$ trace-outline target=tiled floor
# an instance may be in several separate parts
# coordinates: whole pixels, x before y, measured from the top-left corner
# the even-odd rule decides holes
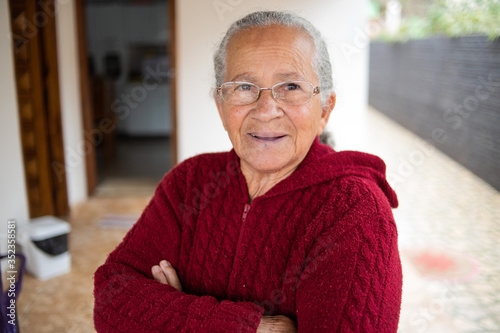
[[[131,137],[117,136],[114,153],[109,156],[104,156],[104,147],[100,146],[97,151],[98,171],[98,175],[99,181],[105,181],[111,178],[131,178],[143,180],[152,180],[159,181],[172,164],[171,149],[171,140],[166,137]]]
[[[399,241],[404,269],[404,293],[399,332],[500,332],[500,244],[500,193],[421,139],[390,121],[379,113],[372,110],[369,114],[366,151],[379,155],[386,161],[389,178],[399,197],[400,205],[394,212],[399,231]],[[433,253],[435,261],[443,263],[443,257],[454,259],[449,264],[463,270],[453,272],[452,266],[437,273],[428,271],[426,275],[418,271],[415,253]]]
[[[394,211],[399,228],[400,247],[404,271],[404,293],[399,332],[500,332],[500,259],[498,241],[500,237],[500,194],[463,168],[413,135],[374,111],[369,111],[368,128],[365,150],[383,157],[387,164],[389,177],[399,196],[401,206]],[[71,217],[72,230],[71,235],[72,273],[42,283],[29,276],[25,279],[22,294],[18,304],[22,332],[38,333],[93,332],[92,313],[92,274],[125,234],[125,230],[103,229],[98,226],[98,220],[109,213],[124,214],[139,214],[148,201],[153,189],[152,184],[143,184],[139,193],[129,184],[108,182],[100,195],[73,209]]]
[[[99,265],[103,263],[108,253],[114,249],[124,236],[126,231],[122,229],[103,229],[98,226],[98,221],[108,213],[133,214],[140,214],[149,200],[152,192],[148,196],[111,198],[103,197],[92,198],[85,203],[74,208],[70,220],[72,228],[70,235],[70,251],[72,258],[72,269],[70,273],[44,282],[37,280],[29,275],[25,276],[21,296],[18,302],[18,308],[21,332],[26,333],[85,333],[94,332],[92,315],[93,301],[93,274]]]

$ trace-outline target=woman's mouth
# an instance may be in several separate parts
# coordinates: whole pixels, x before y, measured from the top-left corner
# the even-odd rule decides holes
[[[286,136],[286,134],[276,133],[265,134],[257,133],[249,133],[250,136],[255,139],[258,140],[269,142],[274,142],[278,141]]]

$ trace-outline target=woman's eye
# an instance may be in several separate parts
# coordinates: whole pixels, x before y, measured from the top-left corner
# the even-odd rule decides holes
[[[301,86],[295,83],[287,83],[285,87],[286,90],[296,90],[301,89]]]
[[[243,84],[236,86],[235,90],[238,91],[250,91],[251,89],[251,85],[247,84]]]

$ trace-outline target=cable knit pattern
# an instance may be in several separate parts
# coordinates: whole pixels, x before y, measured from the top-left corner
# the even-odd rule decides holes
[[[336,152],[316,140],[307,156],[294,173],[248,205],[249,199],[246,183],[239,167],[239,159],[234,152],[199,155],[183,162],[167,174],[159,185],[153,198],[141,217],[122,242],[95,274],[95,298],[94,319],[97,332],[255,332],[263,314],[276,315],[281,314],[297,320],[299,332],[396,332],[401,302],[402,275],[397,244],[397,233],[391,210],[397,203],[396,195],[385,180],[385,165],[378,157],[358,152]],[[169,260],[177,271],[183,287],[183,292],[176,291],[173,287],[154,282],[149,269],[163,259]]]

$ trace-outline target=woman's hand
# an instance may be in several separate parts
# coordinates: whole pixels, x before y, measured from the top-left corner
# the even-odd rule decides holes
[[[259,325],[257,329],[257,333],[274,332],[297,332],[297,326],[296,322],[289,318],[285,316],[281,315],[275,316],[263,316]]]
[[[275,316],[263,316],[257,330],[257,333],[274,332],[297,332],[297,327],[296,322],[285,316],[281,315]],[[182,291],[182,287],[176,271],[168,261],[162,260],[159,264],[152,267],[152,275],[155,281],[159,282],[159,283],[171,285],[179,291]]]
[[[152,266],[152,275],[155,281],[162,283],[170,285],[179,291],[182,291],[182,286],[175,270],[169,262],[165,260],[162,260],[159,265]]]

